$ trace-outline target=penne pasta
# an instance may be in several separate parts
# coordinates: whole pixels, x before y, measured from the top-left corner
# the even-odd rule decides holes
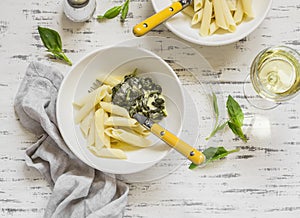
[[[136,125],[138,126],[132,128],[132,130],[139,134],[143,136],[147,136],[150,135],[150,131],[148,130],[140,124]]]
[[[89,131],[87,137],[87,142],[88,146],[93,146],[95,143],[95,120],[94,115],[91,120]]]
[[[216,25],[223,29],[227,30],[228,28],[228,26],[227,26],[225,18],[223,8],[222,3],[221,1],[223,0],[213,0],[213,4],[215,17]]]
[[[199,11],[195,13],[192,19],[191,24],[192,25],[194,25],[201,22],[203,14],[203,9],[200,9]]]
[[[222,9],[223,7],[223,12],[226,24],[228,28],[228,31],[233,32],[236,30],[236,25],[231,13],[228,6],[226,2],[226,0],[219,0],[221,1]]]
[[[241,0],[242,4],[242,7],[244,12],[247,16],[249,18],[253,18],[254,16],[254,14],[252,8],[252,0]]]
[[[110,140],[108,136],[104,133],[105,128],[104,125],[105,120],[107,117],[107,115],[105,111],[101,108],[95,112],[95,126],[96,134],[99,136],[95,138],[99,139],[97,138],[99,137],[100,142],[98,143],[103,145],[109,148],[110,146]]]
[[[112,87],[116,85],[122,81],[122,77],[118,76],[106,75],[102,75],[96,78],[96,79],[101,82]]]
[[[106,84],[105,86],[101,86],[99,90],[98,89],[98,93],[90,95],[86,99],[90,100],[86,102],[85,103],[79,110],[76,114],[75,119],[75,123],[77,124],[82,121],[84,117],[85,117],[94,109],[97,104],[99,104],[102,99],[106,96],[108,86],[107,88]],[[80,103],[76,103],[77,106]]]
[[[194,15],[194,11],[193,6],[189,5],[189,6],[183,9],[182,12],[190,17],[193,17]]]
[[[134,151],[140,149],[139,147],[131,145],[121,141],[115,141],[117,142],[113,142],[111,145],[111,148],[120,149],[124,151]]]
[[[93,112],[91,112],[81,121],[80,126],[80,128],[85,137],[87,137],[91,124],[93,116],[94,115]]]
[[[235,11],[236,9],[236,1],[238,0],[226,0],[226,2],[230,10],[231,11]]]
[[[152,144],[151,140],[147,139],[136,134],[134,134],[123,129],[117,129],[110,127],[112,128],[109,128],[105,129],[105,133],[109,136],[113,138],[117,139],[123,142],[139,147],[148,147]]]
[[[212,2],[209,0],[205,0],[203,12],[203,15],[200,28],[200,34],[203,36],[208,36],[209,32],[209,28],[211,20],[212,14]]]
[[[106,94],[104,98],[103,99],[104,102],[111,102],[112,100],[112,94],[108,92],[106,92]]]
[[[93,91],[82,97],[78,100],[74,102],[73,101],[73,105],[78,106],[76,107],[81,107],[88,103],[94,101],[92,100],[101,98],[100,101],[102,98],[103,95],[103,98],[109,88],[111,91],[111,88],[110,87],[105,85],[106,86],[101,86],[96,89]]]
[[[132,127],[136,127],[138,126],[138,122],[134,119],[125,117],[111,116],[104,122],[104,125],[109,126],[119,126]]]
[[[236,10],[233,17],[236,24],[237,24],[241,23],[243,18],[243,14],[244,14],[241,0],[237,0],[236,9]]]
[[[229,32],[234,32],[239,24],[246,18],[253,18],[254,16],[252,8],[252,0],[202,0],[201,2],[198,0],[194,1],[194,5],[186,8],[186,11],[182,12],[191,17],[191,27],[196,28],[196,24],[200,23],[199,35],[204,36],[211,35],[217,32],[222,33],[224,32],[217,30],[225,30]]]
[[[203,8],[203,0],[194,0],[193,3],[193,8],[195,12],[196,12],[202,8]]]
[[[106,102],[100,102],[100,105],[105,111],[110,113],[116,115],[124,117],[130,118],[129,114],[126,109],[114,104]]]
[[[219,29],[219,26],[217,25],[215,20],[212,22],[211,22],[209,30],[209,35],[211,35]]]
[[[89,150],[95,155],[100,157],[109,158],[124,159],[128,158],[127,157],[124,151],[120,149],[112,148],[104,148],[98,149],[95,147],[88,147]]]

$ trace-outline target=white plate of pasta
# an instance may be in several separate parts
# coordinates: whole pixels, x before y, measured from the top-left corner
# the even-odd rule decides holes
[[[255,0],[194,0],[192,4],[168,20],[164,23],[170,31],[179,37],[193,43],[208,46],[216,46],[229,44],[237,41],[245,37],[255,30],[262,22],[266,16],[271,6],[272,0],[262,0],[264,1]],[[152,4],[155,11],[158,12],[170,6],[172,2],[171,0],[152,0]]]
[[[158,56],[153,53],[146,50],[134,47],[118,46],[113,46],[97,50],[86,56],[75,65],[64,79],[59,92],[57,103],[57,115],[58,125],[65,142],[75,155],[84,162],[94,168],[105,172],[117,174],[126,174],[135,173],[147,169],[162,159],[170,152],[171,148],[153,136],[134,120],[129,115],[126,109],[112,103],[112,88],[122,81],[125,75],[130,75],[134,70],[138,76],[152,79],[153,83],[158,84],[162,89],[161,93],[164,97],[166,109],[168,114],[161,121],[162,125],[177,135],[181,131],[184,107],[183,91],[179,80],[171,67]]]

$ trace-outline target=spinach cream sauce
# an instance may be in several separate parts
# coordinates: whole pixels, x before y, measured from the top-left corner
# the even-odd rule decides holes
[[[113,87],[112,92],[112,102],[117,105],[126,108],[129,113],[131,117],[136,113],[140,113],[149,118],[157,122],[161,120],[167,116],[165,100],[162,94],[162,89],[160,85],[154,83],[151,78],[147,77],[137,77],[135,73],[128,75],[127,74],[122,82]]]

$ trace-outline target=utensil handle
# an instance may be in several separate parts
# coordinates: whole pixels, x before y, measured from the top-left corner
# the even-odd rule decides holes
[[[133,28],[133,32],[135,36],[142,36],[160,24],[183,9],[183,6],[181,2],[175,2],[170,5],[170,6],[155,14],[138,24]]]
[[[195,164],[198,165],[204,162],[205,158],[204,154],[198,150],[194,148],[170,132],[163,128],[163,127],[156,123],[154,123],[151,128],[151,132],[160,138],[170,146],[179,152],[186,157]]]

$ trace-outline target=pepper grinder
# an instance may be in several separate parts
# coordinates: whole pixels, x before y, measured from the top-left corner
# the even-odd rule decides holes
[[[63,6],[65,15],[71,20],[75,22],[83,22],[88,20],[92,17],[94,12],[96,8],[96,0],[64,0],[64,2]]]

